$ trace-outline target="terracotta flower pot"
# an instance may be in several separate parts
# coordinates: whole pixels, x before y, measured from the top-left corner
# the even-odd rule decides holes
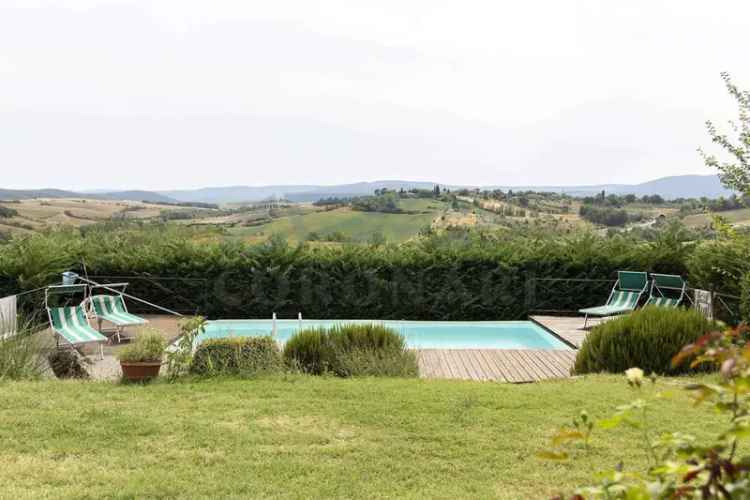
[[[158,376],[162,363],[161,361],[143,362],[124,362],[120,362],[122,372],[125,379],[132,381],[139,381],[151,379]]]

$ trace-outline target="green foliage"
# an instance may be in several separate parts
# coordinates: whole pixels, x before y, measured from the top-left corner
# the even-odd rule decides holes
[[[625,316],[605,322],[595,327],[586,338],[576,357],[575,372],[581,374],[606,371],[613,373],[621,372],[633,366],[638,366],[650,373],[667,374],[679,374],[690,368],[685,366],[672,366],[671,361],[684,345],[691,343],[716,326],[694,309],[674,309],[649,306]]]
[[[371,324],[347,324],[326,329],[322,328],[303,330],[292,337],[285,345],[284,356],[289,364],[311,374],[320,374],[329,372],[342,377],[359,376],[402,376],[409,377],[417,375],[417,364],[415,354],[406,348],[405,340],[396,332],[381,325]]]
[[[329,363],[330,351],[327,341],[328,331],[324,328],[310,328],[298,332],[294,335],[285,343],[283,355],[287,363],[294,368],[299,368],[310,374],[319,375],[327,371]]]
[[[741,283],[741,291],[740,310],[742,318],[746,321],[750,321],[750,271],[743,276]]]
[[[729,159],[721,162],[716,156],[704,154],[706,164],[719,170],[721,179],[725,186],[740,192],[746,195],[750,195],[750,91],[742,91],[734,83],[728,73],[722,73],[722,78],[729,93],[737,102],[739,118],[737,122],[730,125],[737,134],[737,138],[731,138],[718,130],[712,122],[707,122],[708,132],[713,142],[721,147],[728,154]]]
[[[235,241],[220,241],[216,234],[162,224],[89,228],[82,234],[73,230],[13,240],[10,244],[0,245],[0,271],[7,279],[0,281],[0,294],[8,294],[60,280],[58,273],[68,269],[83,272],[80,262],[83,258],[89,275],[134,276],[127,291],[139,297],[180,312],[215,317],[268,317],[274,311],[282,317],[295,317],[300,310],[308,317],[337,319],[352,318],[455,320],[524,319],[532,308],[572,310],[602,301],[612,283],[586,282],[570,294],[570,283],[560,281],[554,286],[536,281],[543,278],[614,280],[618,269],[636,269],[655,272],[682,274],[692,246],[678,240],[646,243],[621,234],[606,239],[590,233],[550,237],[549,231],[497,234],[470,231],[444,232],[399,245],[308,245],[292,246],[280,238],[254,247]],[[133,313],[149,311],[142,306],[132,303]],[[404,215],[376,214],[391,217],[409,217]]]
[[[402,211],[398,205],[398,195],[394,192],[387,192],[374,196],[370,196],[355,198],[351,201],[352,208],[355,210],[370,212],[397,213]]]
[[[174,347],[167,352],[167,377],[172,382],[189,371],[192,363],[195,344],[195,340],[200,334],[205,332],[206,319],[201,316],[195,316],[184,320],[180,324],[180,336]]]
[[[0,218],[10,218],[18,215],[18,211],[12,208],[1,206],[0,207]]]
[[[0,275],[16,282],[17,291],[33,289],[50,283],[59,281],[61,273],[74,265],[82,250],[82,241],[70,230],[54,231],[45,235],[38,234],[14,238],[10,244],[4,245],[0,251]]]
[[[209,339],[201,343],[194,354],[190,368],[190,373],[198,375],[251,375],[272,373],[281,371],[283,365],[280,351],[275,340],[270,337],[240,337],[236,338]]]
[[[715,240],[701,243],[686,259],[691,286],[698,288],[713,289],[732,295],[739,296],[741,292],[740,280],[750,271],[750,238],[732,233]]]
[[[584,219],[596,224],[599,224],[611,227],[623,226],[630,222],[642,220],[642,216],[628,213],[626,210],[622,209],[607,207],[602,207],[583,204],[579,210],[579,215]]]
[[[122,362],[130,363],[139,362],[154,362],[161,361],[166,347],[166,342],[161,332],[154,330],[144,330],[139,333],[135,340],[130,344],[124,347],[118,354],[118,359]]]
[[[624,470],[622,462],[616,469],[600,473],[601,480],[599,484],[578,489],[572,498],[645,499],[701,498],[750,498],[750,456],[745,455],[750,432],[750,332],[744,325],[734,330],[708,334],[685,346],[672,360],[672,366],[678,366],[691,360],[690,367],[704,365],[719,370],[719,381],[710,383],[692,383],[685,386],[694,402],[678,422],[688,420],[699,405],[709,402],[716,413],[727,417],[726,423],[715,428],[715,437],[707,443],[699,443],[695,437],[684,432],[666,432],[656,435],[653,414],[649,412],[658,400],[672,397],[668,393],[645,390],[643,369],[631,368],[625,372],[630,386],[638,392],[638,397],[628,404],[619,406],[613,416],[598,421],[598,428],[606,430],[627,427],[640,431],[647,464],[644,474],[631,466],[630,471]],[[570,445],[585,439],[587,452],[589,436],[564,426],[552,439],[552,449],[541,452],[540,456],[547,459],[566,460],[571,457]]]
[[[44,359],[48,349],[41,341],[38,335],[33,335],[31,328],[23,327],[14,335],[0,340],[0,381],[5,380],[35,379],[41,377],[44,370]]]

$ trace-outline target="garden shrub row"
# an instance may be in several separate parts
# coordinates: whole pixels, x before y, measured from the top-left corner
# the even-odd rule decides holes
[[[360,376],[391,376],[414,377],[419,373],[415,354],[406,348],[405,339],[392,329],[376,324],[345,324],[328,328],[314,328],[301,331],[288,340],[284,349],[284,358],[290,367],[297,368],[306,373],[318,375],[328,373],[343,377]]]
[[[673,375],[690,371],[689,363],[672,366],[672,359],[684,346],[692,343],[705,334],[716,329],[716,325],[694,309],[679,308],[675,309],[649,306],[624,316],[607,321],[593,328],[584,341],[577,355],[574,370],[578,374],[601,372],[621,373],[632,367],[638,367],[649,373]]]
[[[176,311],[210,317],[269,317],[273,311],[281,317],[295,317],[299,311],[307,317],[339,319],[354,318],[456,320],[507,320],[524,318],[531,309],[569,310],[600,303],[609,291],[618,269],[639,269],[656,272],[684,274],[689,248],[679,241],[646,243],[620,236],[604,238],[592,235],[535,237],[470,235],[460,241],[445,241],[438,237],[421,239],[407,244],[376,247],[348,245],[340,247],[292,246],[275,239],[265,244],[252,246],[223,238],[188,234],[168,226],[80,232],[64,231],[30,237],[0,246],[0,272],[6,279],[0,282],[0,293],[12,293],[58,280],[62,269],[83,270],[80,262],[85,262],[88,274],[104,281],[119,281],[128,276],[129,292]],[[603,280],[591,282],[548,282],[543,278],[566,278]],[[147,308],[132,304],[133,312],[150,312]]]
[[[281,353],[275,340],[270,337],[229,337],[231,338],[210,339],[202,342],[196,350],[190,368],[190,373],[197,375],[239,375],[248,376],[273,373],[281,371],[283,364]]]

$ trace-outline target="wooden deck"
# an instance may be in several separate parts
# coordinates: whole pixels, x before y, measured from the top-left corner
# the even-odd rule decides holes
[[[587,330],[583,330],[584,317],[537,316],[530,316],[529,319],[560,338],[570,345],[579,348],[592,327],[611,318],[589,318]]]
[[[420,377],[438,379],[459,379],[481,381],[492,381],[516,383],[532,382],[548,379],[568,377],[575,360],[576,350],[517,350],[495,349],[422,349],[417,351]]]

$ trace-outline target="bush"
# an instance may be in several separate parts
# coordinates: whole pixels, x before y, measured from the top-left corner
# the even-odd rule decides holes
[[[634,312],[626,316],[608,321],[595,327],[587,337],[581,347],[576,358],[574,371],[578,374],[601,372],[621,373],[634,366],[642,368],[645,372],[672,375],[689,371],[688,365],[672,367],[671,361],[684,345],[690,344],[716,326],[694,309],[675,309],[659,308],[650,306]]]
[[[118,359],[122,362],[130,363],[145,362],[154,362],[161,361],[166,346],[166,342],[163,336],[160,332],[153,330],[147,330],[142,332],[137,336],[135,341],[121,350],[118,355]]]
[[[747,272],[742,279],[740,287],[741,288],[740,311],[742,319],[746,322],[750,321],[750,272]]]
[[[330,355],[330,350],[328,344],[328,331],[324,328],[310,328],[299,332],[292,336],[285,344],[283,355],[287,363],[295,368],[299,368],[309,374],[319,375],[327,371]]]
[[[201,343],[194,356],[190,368],[190,373],[198,375],[216,375],[220,374],[251,375],[262,373],[271,373],[280,371],[283,365],[280,351],[276,342],[270,337],[239,337],[235,338],[210,339]]]
[[[15,380],[39,378],[45,369],[44,362],[46,348],[37,337],[23,326],[18,333],[11,337],[0,339],[0,380],[6,379]]]
[[[407,349],[404,338],[393,330],[377,324],[349,324],[328,329],[310,329],[299,332],[287,342],[284,351],[284,356],[288,363],[308,373],[319,374],[329,372],[342,377],[359,376],[395,376],[412,377],[417,375],[418,371],[415,354]]]
[[[15,209],[2,206],[0,206],[0,218],[10,218],[18,215],[18,213]]]

